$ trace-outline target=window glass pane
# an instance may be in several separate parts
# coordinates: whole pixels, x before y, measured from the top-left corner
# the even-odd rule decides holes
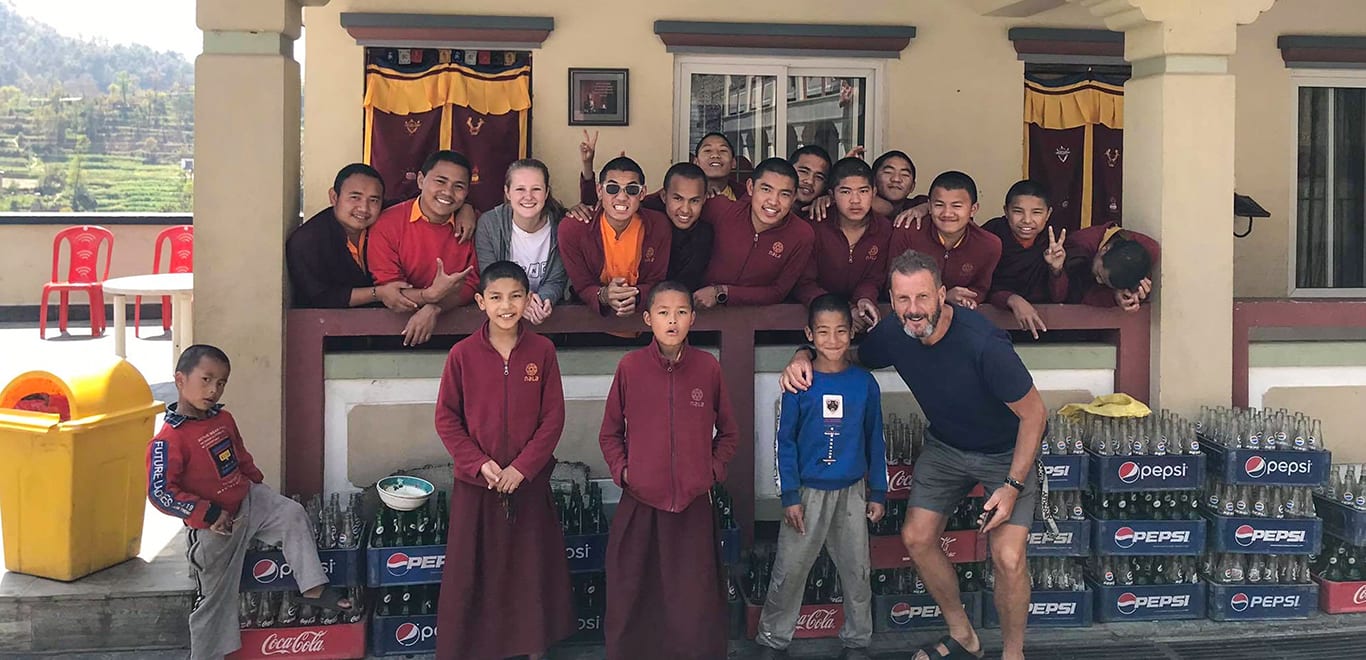
[[[1334,114],[1333,213],[1334,287],[1359,288],[1366,284],[1363,280],[1363,180],[1366,176],[1362,163],[1366,153],[1363,147],[1363,112],[1366,107],[1366,89],[1337,89],[1334,93]]]
[[[739,177],[747,176],[754,164],[768,157],[777,155],[778,146],[775,142],[776,110],[776,76],[708,74],[691,74],[688,141],[686,158],[691,156],[691,151],[702,136],[710,132],[721,132],[730,138],[735,147]]]
[[[789,101],[787,109],[787,149],[789,153],[802,146],[813,144],[826,148],[833,159],[839,159],[852,148],[866,143],[866,108],[865,103],[867,79],[862,77],[835,77],[795,76],[789,78],[798,100]]]
[[[1301,87],[1299,95],[1298,150],[1296,286],[1300,288],[1332,287],[1328,274],[1328,187],[1329,183],[1328,142],[1329,114],[1332,89],[1319,87]]]

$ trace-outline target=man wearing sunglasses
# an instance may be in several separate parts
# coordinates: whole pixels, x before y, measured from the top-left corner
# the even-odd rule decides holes
[[[599,176],[598,195],[601,202],[600,211],[590,223],[562,222],[557,230],[561,255],[574,292],[586,305],[603,315],[627,316],[636,313],[637,303],[648,296],[650,288],[664,280],[667,274],[671,244],[671,225],[663,213],[640,208],[645,192],[645,179],[642,169],[634,160],[621,155],[605,164]]]

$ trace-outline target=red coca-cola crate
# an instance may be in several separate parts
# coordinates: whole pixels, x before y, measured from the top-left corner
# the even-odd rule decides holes
[[[1314,580],[1319,583],[1319,606],[1321,611],[1331,614],[1355,613],[1366,612],[1366,581],[1348,581],[1340,582],[1323,579],[1318,576],[1314,576]]]
[[[366,654],[366,621],[356,623],[318,626],[269,628],[250,628],[241,630],[241,649],[227,656],[227,660],[258,660],[272,658],[290,658],[308,660],[344,660],[365,658]]]
[[[941,538],[941,546],[950,562],[955,563],[979,562],[985,560],[987,544],[975,530],[946,531]],[[914,565],[898,534],[894,536],[870,536],[869,543],[871,568],[877,570],[907,567]]]
[[[799,639],[826,638],[837,636],[844,623],[844,606],[841,602],[833,604],[821,604],[803,605],[800,609],[795,631],[793,637]],[[763,608],[762,604],[747,603],[745,609],[747,639],[753,639],[757,635],[760,618]]]
[[[888,475],[888,491],[887,498],[892,499],[906,499],[909,495],[912,473],[912,466],[906,465],[887,465]],[[968,493],[968,497],[976,498],[985,496],[983,485],[979,484]]]

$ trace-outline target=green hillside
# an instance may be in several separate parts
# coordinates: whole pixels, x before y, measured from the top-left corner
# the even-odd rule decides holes
[[[0,0],[0,62],[0,212],[37,211],[186,212],[191,209],[192,173],[181,161],[193,157],[193,67],[176,53],[158,53],[139,45],[116,45],[61,36],[50,27],[20,16],[8,2]]]

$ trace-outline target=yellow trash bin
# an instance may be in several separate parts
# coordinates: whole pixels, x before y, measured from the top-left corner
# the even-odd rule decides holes
[[[146,496],[145,451],[160,409],[142,375],[130,363],[113,357],[61,375],[36,370],[16,377],[0,393],[0,513],[6,569],[61,581],[72,581],[135,556],[140,547]]]

